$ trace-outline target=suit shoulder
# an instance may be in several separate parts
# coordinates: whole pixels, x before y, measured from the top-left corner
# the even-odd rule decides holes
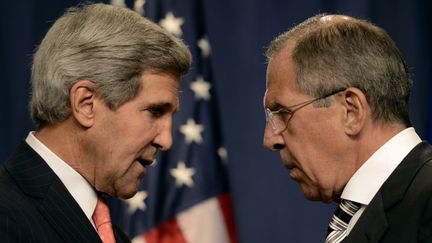
[[[29,220],[28,220],[26,212],[28,209],[28,203],[24,195],[16,184],[13,179],[5,169],[3,165],[0,166],[0,195],[2,195],[0,198],[0,239],[9,239],[9,242],[25,242],[29,239],[31,239],[27,233],[29,232],[25,228]]]
[[[4,167],[5,166],[0,166],[0,194],[3,197],[0,197],[0,211],[5,213],[14,214],[14,211],[17,210],[22,211],[22,206],[27,206],[28,202],[24,194]]]

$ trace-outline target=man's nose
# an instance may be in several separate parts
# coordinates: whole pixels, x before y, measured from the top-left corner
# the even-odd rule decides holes
[[[267,122],[265,128],[264,132],[263,143],[266,148],[270,150],[278,150],[282,149],[285,145],[283,138],[281,135],[282,134],[274,134],[274,132],[270,124],[268,123]]]
[[[161,124],[160,125],[159,131],[157,135],[154,140],[154,142],[159,149],[162,150],[166,150],[170,149],[173,143],[172,132],[172,118],[170,119],[168,119]]]

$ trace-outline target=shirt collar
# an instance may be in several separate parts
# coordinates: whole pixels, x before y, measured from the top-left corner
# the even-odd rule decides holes
[[[361,203],[361,204],[368,205],[372,199],[390,175],[411,150],[422,141],[420,138],[412,127],[403,130],[389,140],[376,151],[354,174],[348,182],[342,193],[341,198]]]
[[[55,154],[39,140],[34,136],[34,132],[30,132],[25,140],[29,146],[39,154],[59,178],[93,225],[94,227],[94,223],[92,219],[92,216],[96,206],[97,200],[97,195],[95,191],[91,185],[81,175]]]

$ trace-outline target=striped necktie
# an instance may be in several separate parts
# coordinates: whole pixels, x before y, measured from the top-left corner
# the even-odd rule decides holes
[[[98,196],[98,199],[96,207],[92,217],[97,229],[97,231],[103,243],[116,243],[114,235],[110,216],[109,209],[102,196]]]
[[[342,200],[335,212],[329,225],[327,235],[324,243],[338,243],[342,241],[347,235],[347,229],[349,222],[354,214],[359,210],[361,204],[347,200],[342,199]]]

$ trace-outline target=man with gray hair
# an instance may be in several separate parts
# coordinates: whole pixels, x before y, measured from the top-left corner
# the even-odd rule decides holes
[[[34,56],[32,71],[31,116],[37,128],[37,132],[31,132],[17,150],[0,168],[0,239],[11,242],[129,242],[126,236],[116,227],[111,225],[107,208],[103,198],[107,195],[124,199],[132,197],[136,192],[149,164],[153,162],[158,151],[170,149],[172,142],[172,116],[178,108],[178,93],[180,76],[188,71],[191,61],[191,55],[184,43],[157,25],[128,9],[101,4],[79,6],[70,9],[54,23],[39,46]]]
[[[310,200],[340,203],[329,225],[325,242],[432,242],[432,146],[422,141],[411,126],[408,112],[411,83],[407,67],[396,45],[384,30],[366,21],[347,16],[322,14],[310,18],[275,39],[269,46],[266,90],[264,104],[267,122],[264,135],[264,144],[268,149],[279,152],[284,165],[290,170],[290,177],[298,182],[305,197]]]

